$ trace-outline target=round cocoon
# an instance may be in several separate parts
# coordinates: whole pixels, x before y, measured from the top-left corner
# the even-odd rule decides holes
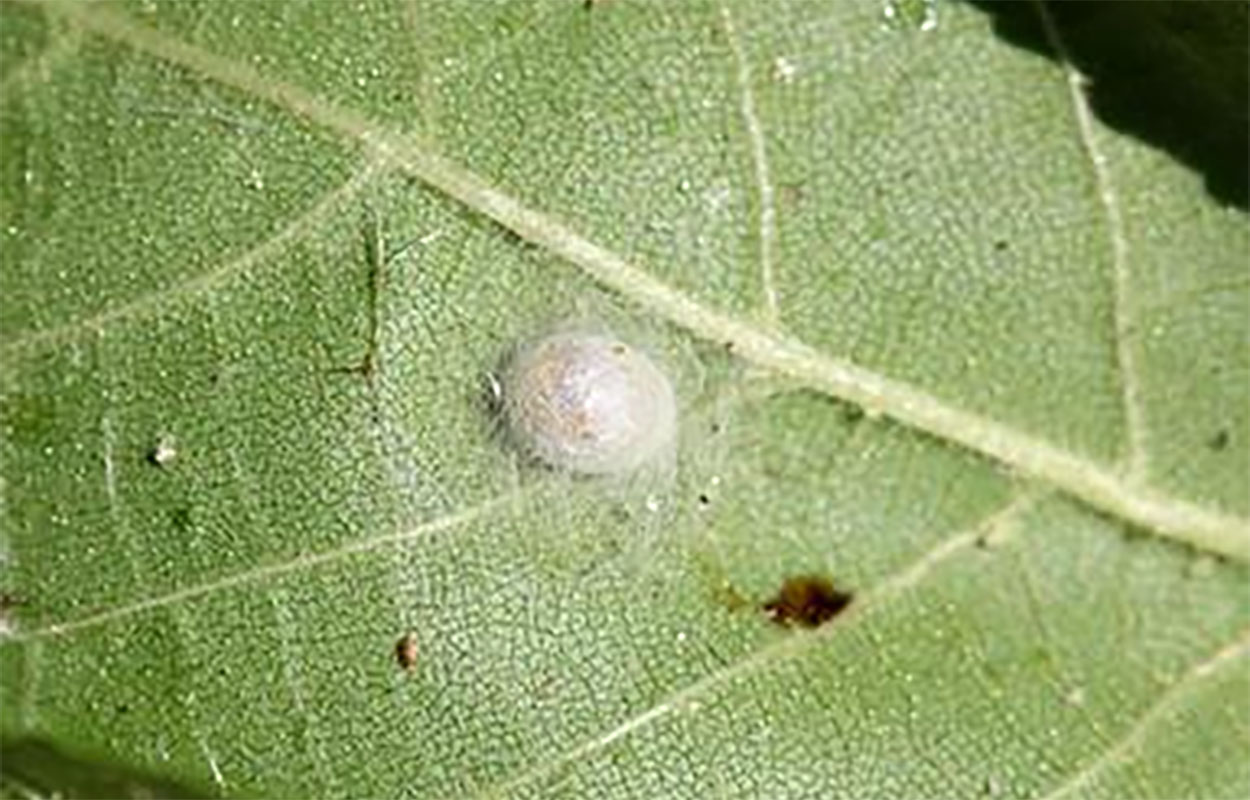
[[[671,450],[676,434],[676,401],[670,381],[647,355],[608,335],[564,332],[543,338],[521,349],[506,368],[501,387],[505,420],[511,436],[525,452],[555,468],[588,475],[620,474],[630,472]]]

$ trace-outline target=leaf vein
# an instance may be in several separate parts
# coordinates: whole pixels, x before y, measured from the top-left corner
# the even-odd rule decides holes
[[[308,209],[275,233],[237,257],[177,284],[150,292],[82,319],[46,328],[25,335],[5,344],[0,351],[7,355],[36,349],[45,345],[71,339],[85,331],[100,331],[110,323],[162,309],[168,303],[178,298],[194,296],[218,286],[233,276],[264,262],[321,225],[337,210],[364,190],[387,166],[386,160],[374,154],[349,179],[324,195]]]
[[[480,797],[502,797],[519,786],[543,779],[568,764],[591,755],[668,714],[697,710],[697,698],[726,683],[805,653],[893,599],[920,584],[933,570],[953,556],[1010,522],[1040,500],[1040,493],[1025,489],[972,526],[952,534],[910,564],[886,578],[861,596],[838,620],[810,633],[797,632],[706,675],[608,730],[550,758],[535,764],[487,789]]]
[[[1135,749],[1140,746],[1152,727],[1212,676],[1242,658],[1250,657],[1250,627],[1238,634],[1235,640],[1192,668],[1143,713],[1115,744],[1045,796],[1042,800],[1060,800],[1086,787],[1108,769],[1131,758]]]
[[[820,352],[791,337],[774,334],[703,305],[607,249],[578,234],[554,218],[526,206],[464,168],[441,157],[410,134],[401,133],[351,111],[333,105],[298,86],[265,77],[247,65],[217,55],[90,5],[51,6],[56,13],[70,15],[84,27],[252,94],[351,139],[373,146],[415,177],[524,238],[570,261],[594,278],[642,306],[706,339],[727,343],[735,354],[866,409],[1002,462],[1025,476],[1048,483],[1097,509],[1147,530],[1242,561],[1250,561],[1250,521],[1144,488],[1094,462],[997,421],[952,406],[922,390]]]
[[[721,9],[722,21],[737,69],[737,80],[740,96],[740,110],[748,135],[753,162],[759,204],[758,219],[759,260],[765,304],[765,318],[772,326],[779,323],[778,295],[775,283],[775,259],[777,235],[774,192],[767,155],[763,126],[755,107],[751,70],[744,48],[736,29],[730,9],[722,4]]]
[[[1064,41],[1044,0],[1035,0],[1047,39],[1060,60],[1082,148],[1088,158],[1108,235],[1112,262],[1114,330],[1117,363],[1121,382],[1122,404],[1128,438],[1127,475],[1130,480],[1144,480],[1147,468],[1146,420],[1142,403],[1132,332],[1132,291],[1128,260],[1129,247],[1119,200],[1105,155],[1100,148],[1095,123],[1086,93],[1087,79],[1073,64]]]
[[[227,589],[254,583],[277,576],[310,568],[379,549],[388,545],[403,542],[463,526],[517,499],[521,492],[508,492],[459,512],[442,516],[408,529],[353,541],[333,549],[306,555],[240,572],[207,582],[183,588],[155,597],[147,598],[77,619],[56,623],[27,632],[18,631],[8,639],[19,642],[59,636],[159,608],[176,606],[181,603]]]

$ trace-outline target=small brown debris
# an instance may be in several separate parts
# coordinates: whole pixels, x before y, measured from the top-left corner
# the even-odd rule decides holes
[[[395,649],[395,657],[399,666],[406,671],[411,672],[415,667],[418,655],[417,648],[417,642],[415,634],[411,633],[407,633],[396,642]]]
[[[836,590],[829,579],[812,575],[801,575],[785,579],[776,597],[762,605],[762,610],[766,612],[775,623],[787,626],[798,625],[809,628],[815,628],[825,623],[844,610],[852,602],[853,594]]]

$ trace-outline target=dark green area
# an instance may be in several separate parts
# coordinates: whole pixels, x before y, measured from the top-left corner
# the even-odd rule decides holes
[[[109,758],[89,758],[70,754],[49,743],[35,739],[5,739],[0,742],[0,792],[7,798],[49,797],[70,800],[93,798],[104,800],[153,800],[157,798],[175,800],[218,796],[204,787],[193,787],[124,767]]]
[[[1250,193],[1250,4],[1236,0],[1163,1],[1143,0],[1052,3],[1046,4],[1073,62],[1089,80],[1088,94],[1095,113],[1109,126],[1163,149],[1202,174],[1213,197],[1246,210]],[[1053,58],[1057,55],[1042,26],[1035,3],[973,1],[994,18],[996,31],[1008,41]]]

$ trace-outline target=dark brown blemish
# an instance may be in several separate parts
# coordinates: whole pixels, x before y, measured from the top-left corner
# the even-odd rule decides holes
[[[768,614],[773,622],[788,627],[797,625],[808,628],[814,628],[824,624],[847,608],[853,599],[852,593],[837,590],[829,579],[813,575],[799,575],[785,579],[776,597],[762,605],[761,609]]]
[[[412,633],[407,633],[398,639],[395,645],[394,651],[396,661],[401,668],[408,672],[412,672],[415,667],[418,654],[416,636]]]

